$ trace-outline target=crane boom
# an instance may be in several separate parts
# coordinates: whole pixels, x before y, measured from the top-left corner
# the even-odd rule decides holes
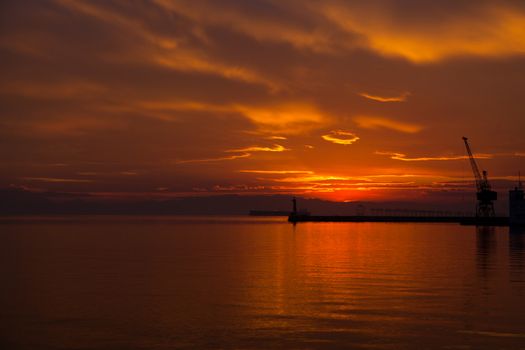
[[[491,187],[487,176],[487,172],[485,171],[480,172],[475,159],[470,148],[467,137],[463,137],[463,139],[468,155],[472,169],[475,179],[477,191],[476,195],[478,202],[476,209],[476,217],[491,217],[495,216],[493,201],[497,200],[497,193],[491,190]]]
[[[477,189],[480,190],[482,189],[481,186],[483,182],[483,179],[476,162],[469,145],[467,137],[462,138],[465,144],[469,158],[472,169],[476,182]]]

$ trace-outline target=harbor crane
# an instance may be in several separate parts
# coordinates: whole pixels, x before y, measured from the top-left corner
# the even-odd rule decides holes
[[[465,136],[463,138],[470,162],[475,179],[477,191],[476,195],[477,199],[476,212],[476,217],[494,217],[495,215],[494,206],[493,201],[497,200],[497,192],[493,191],[487,177],[487,171],[484,170],[480,173],[478,166],[469,145],[468,140]]]

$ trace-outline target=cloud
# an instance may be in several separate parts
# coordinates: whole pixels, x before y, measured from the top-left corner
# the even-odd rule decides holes
[[[285,174],[314,174],[314,172],[313,171],[303,170],[239,170],[239,172],[244,173],[266,174],[276,174],[280,175]]]
[[[151,62],[168,68],[184,72],[186,71],[204,73],[220,76],[227,79],[262,85],[273,91],[279,90],[284,87],[277,83],[266,78],[262,75],[248,68],[240,66],[234,66],[219,62],[210,58],[204,57],[205,55],[185,49],[178,48],[167,52],[153,55],[148,57]]]
[[[472,28],[473,42],[496,43],[499,31],[507,31],[514,17],[514,28],[523,27],[521,6],[514,1],[400,1],[378,0],[362,2],[335,0],[311,1],[237,0],[161,1],[92,1],[86,0],[21,1],[7,0],[0,46],[5,58],[0,94],[1,104],[0,131],[5,147],[0,159],[1,182],[46,185],[21,177],[99,179],[89,188],[95,191],[149,191],[161,186],[181,192],[214,184],[299,185],[272,180],[296,177],[307,182],[303,188],[335,190],[371,182],[374,178],[336,180],[347,175],[417,173],[425,161],[440,161],[440,174],[457,174],[457,159],[466,159],[461,149],[456,154],[439,153],[458,146],[450,134],[450,126],[479,136],[479,151],[495,150],[499,174],[513,174],[518,157],[523,155],[519,98],[524,61],[521,56],[503,60],[493,58],[519,55],[523,44],[507,45],[524,36],[518,33],[500,41],[503,51],[470,52],[465,28]],[[433,167],[425,167],[429,178],[376,178],[377,186],[390,182],[414,182],[431,186]],[[506,8],[517,7],[504,26],[493,25],[499,15],[488,8]],[[331,146],[327,141],[339,145],[352,144],[352,163],[335,163],[332,158],[343,158],[350,148]],[[58,162],[70,163],[66,173],[57,173],[50,164]],[[419,154],[410,154],[407,137],[422,146]],[[398,150],[408,153],[384,152],[382,156],[372,156],[375,150]],[[329,8],[340,8],[342,13],[325,12]],[[333,153],[330,158],[322,152],[326,147]],[[403,91],[411,91],[420,97],[413,98]],[[128,176],[118,173],[123,170],[131,171]],[[73,190],[84,191],[84,183]]]
[[[175,161],[175,164],[198,163],[215,162],[223,161],[227,161],[251,157],[251,153],[243,153],[243,154],[227,156],[223,157],[211,158],[193,159],[183,160],[179,160]]]
[[[411,158],[402,153],[390,152],[384,152],[376,151],[375,154],[382,155],[388,155],[391,159],[409,162],[428,161],[443,161],[460,160],[469,159],[469,156],[449,156],[427,157],[417,157]],[[490,159],[494,157],[489,154],[476,154],[474,158],[483,159]]]
[[[20,133],[29,133],[34,135],[35,132],[39,134],[50,135],[76,136],[89,133],[96,130],[114,130],[119,129],[125,124],[120,120],[111,120],[107,118],[89,116],[84,114],[80,115],[76,115],[72,114],[71,116],[54,119],[46,118],[42,118],[42,120],[23,121],[9,124],[16,125],[19,129]]]
[[[352,119],[358,124],[359,127],[370,129],[384,128],[406,133],[416,133],[422,130],[423,127],[415,124],[403,122],[396,121],[391,119],[380,117],[359,116]]]
[[[203,1],[193,2],[170,0],[154,0],[159,5],[169,11],[190,19],[199,26],[214,27],[226,27],[230,30],[262,42],[286,43],[298,49],[305,49],[317,52],[333,52],[338,41],[332,40],[330,32],[323,28],[318,26],[314,28],[305,24],[300,24],[296,22],[283,20],[277,16],[273,17],[242,11],[247,6],[230,6],[226,3],[219,3],[215,1]],[[271,9],[276,13],[283,9],[278,5]],[[269,2],[261,6],[270,6],[274,5]],[[300,17],[301,11],[296,14]]]
[[[163,101],[140,101],[135,103],[136,106],[142,108],[154,110],[164,110],[187,111],[201,111],[216,112],[229,111],[228,107],[223,105],[206,103],[197,101],[185,100],[187,101],[178,101],[167,100]]]
[[[280,182],[297,182],[301,183],[314,182],[339,181],[345,181],[352,180],[352,177],[347,176],[325,175],[317,175],[313,174],[315,175],[300,176],[296,177],[291,177],[278,179],[274,179],[273,181]]]
[[[290,150],[282,146],[277,144],[272,147],[251,146],[238,149],[234,149],[223,151],[229,153],[239,153],[239,154],[228,156],[212,158],[191,159],[185,160],[178,160],[175,162],[176,164],[197,163],[218,162],[223,161],[228,161],[245,158],[251,157],[253,152],[281,152]]]
[[[487,57],[522,55],[525,50],[522,24],[525,18],[525,14],[521,7],[502,2],[477,2],[470,5],[449,6],[445,4],[437,8],[424,1],[420,4],[409,2],[392,5],[390,1],[348,2],[329,0],[318,2],[289,1],[285,2],[257,1],[256,6],[240,5],[233,2],[219,4],[215,1],[202,1],[194,2],[171,0],[155,0],[156,4],[168,11],[189,20],[204,34],[208,28],[224,28],[263,43],[287,44],[298,50],[308,50],[317,53],[335,55],[361,48],[365,48],[386,56],[402,57],[417,63],[435,62],[452,57],[469,55]]]
[[[56,3],[68,9],[107,23],[114,26],[122,27],[129,33],[131,33],[145,41],[156,46],[167,49],[172,49],[177,47],[179,43],[175,38],[161,35],[149,29],[149,28],[144,22],[137,18],[129,17],[119,12],[110,10],[109,8],[102,5],[97,6],[94,2],[79,0],[55,0]]]
[[[523,24],[525,20],[525,13],[522,9],[498,2],[475,3],[475,7],[453,12],[452,8],[449,12],[425,21],[420,18],[430,17],[433,7],[424,6],[424,2],[408,11],[412,16],[401,16],[403,5],[396,9],[381,1],[366,3],[345,3],[333,1],[310,4],[310,10],[319,13],[349,33],[360,35],[364,39],[358,44],[383,55],[402,57],[415,63],[432,63],[453,57],[466,56],[496,57],[522,55],[525,51],[525,42],[523,38]],[[433,9],[444,11],[445,8]]]
[[[54,82],[22,81],[16,81],[14,82],[5,83],[0,86],[0,94],[11,95],[43,99],[58,99],[81,98],[85,98],[99,96],[107,92],[107,88],[99,84],[87,81],[68,81]]]
[[[285,102],[278,104],[260,104],[256,105],[240,104],[225,104],[209,103],[197,101],[142,101],[136,103],[136,107],[148,110],[161,111],[199,111],[209,113],[233,113],[241,115],[258,126],[261,132],[273,133],[277,132],[289,135],[303,133],[326,123],[330,119],[312,105],[306,103],[294,101]],[[286,136],[271,136],[266,138],[277,140],[286,140]]]
[[[360,139],[358,136],[351,132],[339,130],[335,130],[337,131],[332,131],[328,134],[320,136],[325,140],[336,144],[349,145],[350,145],[354,143]]]
[[[373,95],[366,93],[359,93],[359,95],[365,98],[376,101],[385,103],[388,102],[405,102],[410,94],[409,92],[405,92],[398,96],[388,97]]]
[[[184,40],[175,36],[162,35],[151,29],[150,24],[139,18],[135,18],[110,9],[109,6],[97,5],[92,2],[65,0],[57,0],[57,3],[71,10],[99,20],[124,31],[127,35],[131,35],[137,39],[135,46],[126,48],[131,52],[114,55],[109,54],[105,57],[120,61],[139,60],[146,63],[183,72],[194,72],[219,76],[227,79],[262,85],[274,91],[281,89],[280,84],[269,79],[264,75],[250,68],[236,64],[234,65],[223,62],[217,57],[210,57],[206,52],[188,46]]]
[[[78,179],[60,178],[40,177],[23,177],[20,179],[28,181],[33,181],[51,183],[89,183],[94,182],[94,180],[84,179]]]
[[[237,149],[228,150],[225,152],[281,152],[290,150],[286,148],[281,145],[276,144],[272,146],[274,147],[269,147],[253,146]]]
[[[241,113],[246,117],[259,126],[261,130],[269,132],[277,132],[288,135],[293,134],[300,134],[326,123],[329,118],[312,105],[306,103],[296,102],[289,102],[280,104],[261,106],[254,106],[237,104],[232,106],[233,109]]]

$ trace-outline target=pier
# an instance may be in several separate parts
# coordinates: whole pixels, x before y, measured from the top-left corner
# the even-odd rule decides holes
[[[333,216],[296,215],[292,213],[288,218],[288,221],[292,223],[309,222],[367,222],[400,223],[455,223],[463,225],[490,226],[509,226],[509,217],[475,217],[453,216],[433,216],[435,217],[416,216]]]

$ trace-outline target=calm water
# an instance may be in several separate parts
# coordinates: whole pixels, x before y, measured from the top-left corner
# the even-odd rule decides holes
[[[175,218],[82,217],[62,219],[0,220],[0,348],[7,349],[269,349],[277,348],[306,349],[368,348],[382,349],[525,349],[525,233],[509,232],[508,227],[482,230],[450,224],[317,223],[290,225],[281,218]]]

